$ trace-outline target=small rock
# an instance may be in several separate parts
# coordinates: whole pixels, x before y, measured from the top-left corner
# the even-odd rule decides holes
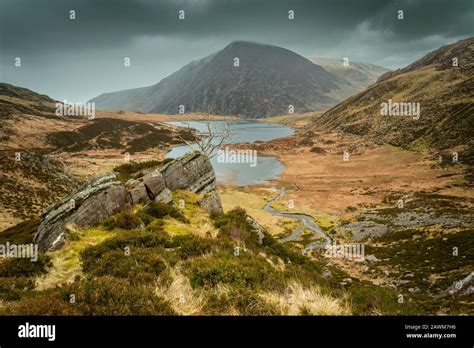
[[[160,202],[166,204],[167,204],[173,201],[172,192],[167,188],[165,188],[159,193],[155,196],[154,200],[158,202]]]
[[[323,270],[322,274],[324,277],[328,277],[332,276],[332,274],[330,270],[326,269],[324,270]]]
[[[368,255],[365,259],[370,262],[380,262],[380,258],[379,260],[375,255]]]

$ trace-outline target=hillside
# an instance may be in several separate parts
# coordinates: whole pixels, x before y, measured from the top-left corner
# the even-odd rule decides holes
[[[54,103],[57,102],[45,95],[39,94],[28,89],[5,83],[0,83],[0,119],[4,119],[16,114],[30,114],[46,116],[53,116],[55,109]]]
[[[138,171],[126,170],[130,176],[119,178],[113,172],[94,179],[43,212],[39,220],[26,222],[0,233],[0,242],[13,241],[20,243],[40,242],[40,250],[49,250],[32,263],[27,259],[12,258],[0,261],[0,313],[8,315],[351,315],[363,315],[431,313],[442,308],[456,313],[468,310],[468,305],[455,303],[452,298],[441,299],[434,308],[426,305],[423,295],[413,295],[406,306],[399,305],[397,290],[378,286],[365,279],[354,279],[318,252],[303,254],[293,243],[281,243],[239,207],[222,213],[219,195],[214,196],[216,205],[202,204],[216,188],[214,173],[209,161],[198,153],[165,163],[143,163]],[[210,178],[205,187],[201,186],[203,172]],[[67,208],[71,199],[77,202],[72,208]],[[122,191],[128,191],[130,196],[116,194]],[[75,294],[75,302],[70,302],[70,294]],[[373,266],[368,258],[363,264]],[[186,173],[184,180],[180,175],[184,169]],[[123,166],[117,172],[124,175]],[[33,232],[39,224],[38,233]]]
[[[315,57],[309,59],[314,63],[319,65],[331,73],[349,82],[351,84],[341,84],[339,89],[333,91],[331,95],[338,100],[342,100],[363,91],[368,86],[376,82],[379,77],[390,70],[373,64],[358,62],[354,62],[350,61],[348,66],[343,66],[343,60]]]
[[[7,84],[0,84],[0,108],[2,121],[0,125],[0,182],[0,231],[23,220],[32,218],[49,204],[78,186],[80,182],[89,176],[110,169],[127,158],[127,152],[131,162],[143,156],[155,159],[160,157],[170,145],[182,144],[181,138],[190,139],[189,131],[177,128],[154,119],[128,120],[121,114],[114,115],[125,119],[102,118],[88,119],[81,117],[56,117],[55,112],[55,101],[49,97],[21,87]]]
[[[333,98],[329,94],[341,86],[349,83],[303,57],[289,50],[275,46],[246,42],[233,42],[220,51],[202,59],[191,62],[153,86],[103,94],[89,101],[95,102],[98,109],[124,109],[152,113],[178,114],[180,105],[184,105],[186,113],[203,111],[223,115],[237,115],[256,118],[276,115],[287,114],[289,105],[293,105],[296,113],[326,109],[341,100]],[[234,58],[239,58],[239,67],[234,67]]]
[[[459,161],[472,164],[474,158],[472,134],[474,133],[474,68],[474,39],[470,38],[441,48],[429,54],[403,69],[386,73],[364,91],[346,100],[315,119],[310,128],[314,130],[336,130],[364,136],[381,143],[386,143],[407,148],[420,149],[432,149],[450,156],[449,151],[459,151]],[[420,119],[410,116],[381,116],[382,103],[390,102],[420,103]],[[458,57],[459,67],[453,67],[451,63],[454,57]]]

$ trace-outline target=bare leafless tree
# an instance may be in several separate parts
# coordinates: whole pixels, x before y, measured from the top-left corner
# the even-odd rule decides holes
[[[187,121],[179,121],[190,131],[187,133],[191,134],[191,139],[185,139],[180,134],[179,138],[194,151],[197,151],[203,154],[209,158],[216,156],[219,150],[226,142],[232,134],[230,123],[228,119],[223,120],[221,124],[223,126],[218,128],[212,126],[214,120],[210,111],[206,109],[204,120],[198,120],[205,124],[206,130],[201,132],[199,131],[195,131]]]

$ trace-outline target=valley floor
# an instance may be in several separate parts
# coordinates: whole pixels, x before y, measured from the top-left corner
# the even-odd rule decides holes
[[[473,217],[474,191],[467,178],[471,167],[445,159],[440,163],[436,154],[409,151],[387,145],[378,145],[357,136],[332,133],[314,133],[311,139],[302,138],[298,132],[293,136],[252,144],[237,144],[232,147],[258,150],[259,155],[274,155],[285,165],[281,176],[265,184],[244,186],[220,185],[220,195],[226,214],[241,207],[276,239],[296,235],[284,244],[298,253],[311,243],[319,242],[311,231],[292,218],[272,215],[264,209],[265,204],[276,197],[282,189],[286,194],[270,204],[276,211],[302,213],[310,217],[335,244],[362,244],[365,251],[365,261],[357,262],[343,258],[326,258],[318,250],[307,254],[308,259],[329,264],[324,269],[325,277],[332,273],[338,294],[342,294],[331,309],[323,310],[329,314],[387,314],[391,313],[428,314],[474,314],[474,296],[472,281],[474,258],[474,221]],[[58,132],[70,130],[71,125],[61,121],[47,120],[48,127],[32,127],[38,119],[30,117],[17,124],[17,134],[28,133],[25,149],[38,149],[38,153],[25,155],[25,161],[17,164],[21,170],[3,171],[11,187],[4,186],[2,193],[8,208],[1,211],[1,230],[38,213],[42,208],[87,178],[109,171],[125,163],[123,156],[125,143],[141,138],[134,133],[124,133],[124,144],[113,144],[107,148],[95,146],[105,139],[102,133],[88,140],[95,148],[84,147],[76,151],[54,151],[55,162],[51,160],[44,170],[45,157],[40,153],[49,149],[44,140],[52,129]],[[85,237],[72,243],[69,250],[55,252],[51,271],[39,279],[38,290],[47,289],[81,275],[80,252],[112,236],[100,228],[80,232]],[[168,269],[169,285],[155,289],[165,298],[178,296],[176,288],[182,282],[194,297],[193,308],[173,308],[179,314],[202,314],[202,298],[190,286],[181,269]],[[98,118],[116,118],[161,127],[163,122],[176,119],[132,113],[119,114],[104,112]],[[162,228],[172,235],[204,224],[212,229],[212,238],[217,238],[214,222],[208,219],[193,222],[190,214],[191,225],[186,226],[180,221],[161,219]],[[163,159],[170,144],[161,147],[153,146],[131,154],[131,162],[139,162]],[[285,116],[261,121],[284,123],[296,127],[304,127],[314,115],[300,115],[291,121]],[[21,136],[13,134],[9,147],[1,149],[11,157],[22,144]],[[321,295],[316,289],[301,288],[301,283],[293,283],[295,293],[313,298]],[[261,293],[276,304],[281,302],[280,295],[266,291]],[[416,303],[416,312],[395,309],[397,301],[401,306]],[[297,309],[287,308],[276,312],[282,314],[298,314]],[[368,299],[372,302],[370,310],[356,307]],[[352,308],[345,294],[352,294],[358,304]],[[362,294],[359,282],[365,282],[371,286]],[[387,298],[395,302],[395,307],[385,310]],[[2,166],[12,169],[6,156],[2,158]],[[228,290],[221,289],[210,296],[221,296]],[[90,122],[78,121],[74,127],[81,127]],[[347,161],[342,158],[345,151],[350,155]],[[116,286],[107,280],[104,286]],[[23,190],[11,189],[19,184]],[[24,197],[36,197],[30,202]],[[36,128],[35,134],[26,130]],[[214,261],[220,265],[221,258]]]
[[[460,163],[450,163],[450,158],[438,163],[434,154],[414,152],[387,145],[378,145],[357,137],[345,134],[315,133],[313,139],[303,139],[297,134],[293,136],[252,145],[259,155],[276,155],[285,166],[281,176],[267,185],[243,187],[229,186],[223,187],[221,195],[224,205],[228,210],[238,205],[243,207],[275,236],[282,237],[289,236],[300,224],[293,219],[274,216],[263,210],[264,203],[278,194],[277,188],[283,188],[287,194],[272,206],[280,211],[304,213],[310,216],[332,239],[333,244],[345,245],[362,244],[365,248],[366,262],[356,262],[342,258],[334,258],[329,261],[356,279],[363,279],[394,290],[406,298],[416,296],[423,297],[428,307],[437,301],[445,301],[447,292],[458,286],[456,299],[450,306],[472,313],[474,309],[474,300],[471,282],[474,260],[474,221],[473,217],[474,191],[467,178],[470,168]],[[314,240],[311,231],[300,227],[300,238],[290,243],[302,249]],[[344,162],[343,151],[349,152],[349,159]],[[440,309],[438,314],[451,313],[446,309]],[[234,146],[248,148],[248,144]]]

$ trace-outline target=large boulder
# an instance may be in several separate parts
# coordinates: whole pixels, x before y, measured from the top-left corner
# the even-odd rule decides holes
[[[94,179],[75,192],[63,198],[63,199],[44,210],[41,216],[41,222],[37,232],[34,238],[34,242],[38,243],[39,251],[43,252],[49,250],[53,250],[59,247],[64,243],[68,226],[84,227],[108,217],[129,207],[130,203],[129,196],[124,186],[116,178],[115,173],[110,173]]]
[[[165,181],[162,175],[159,171],[157,171],[147,174],[143,177],[143,183],[146,188],[148,193],[150,197],[150,199],[154,199],[157,196],[166,188]]]
[[[182,189],[201,195],[200,205],[209,212],[222,213],[223,211],[220,198],[217,190],[215,172],[208,158],[200,153],[196,152],[186,155],[169,163],[160,169],[166,187],[171,190]]]
[[[145,202],[150,199],[145,185],[143,183],[139,183],[129,191],[130,197],[133,204],[136,204]]]
[[[63,245],[70,227],[85,227],[102,220],[116,213],[130,208],[132,204],[145,203],[152,200],[167,204],[172,202],[172,191],[179,189],[186,190],[201,196],[199,203],[207,212],[222,213],[223,211],[219,195],[216,186],[216,180],[213,168],[208,158],[198,153],[183,156],[169,163],[158,170],[147,174],[141,178],[129,180],[125,185],[118,181],[115,173],[110,173],[97,177],[74,192],[44,210],[41,216],[41,223],[34,238],[41,252],[53,250]]]
[[[210,176],[215,180],[214,170],[208,158],[197,152],[191,154],[187,154],[182,157],[171,162],[165,165],[160,171],[165,182],[166,187],[173,191],[177,189],[187,189],[194,186],[206,176]],[[198,192],[200,188],[198,188],[193,191]]]

